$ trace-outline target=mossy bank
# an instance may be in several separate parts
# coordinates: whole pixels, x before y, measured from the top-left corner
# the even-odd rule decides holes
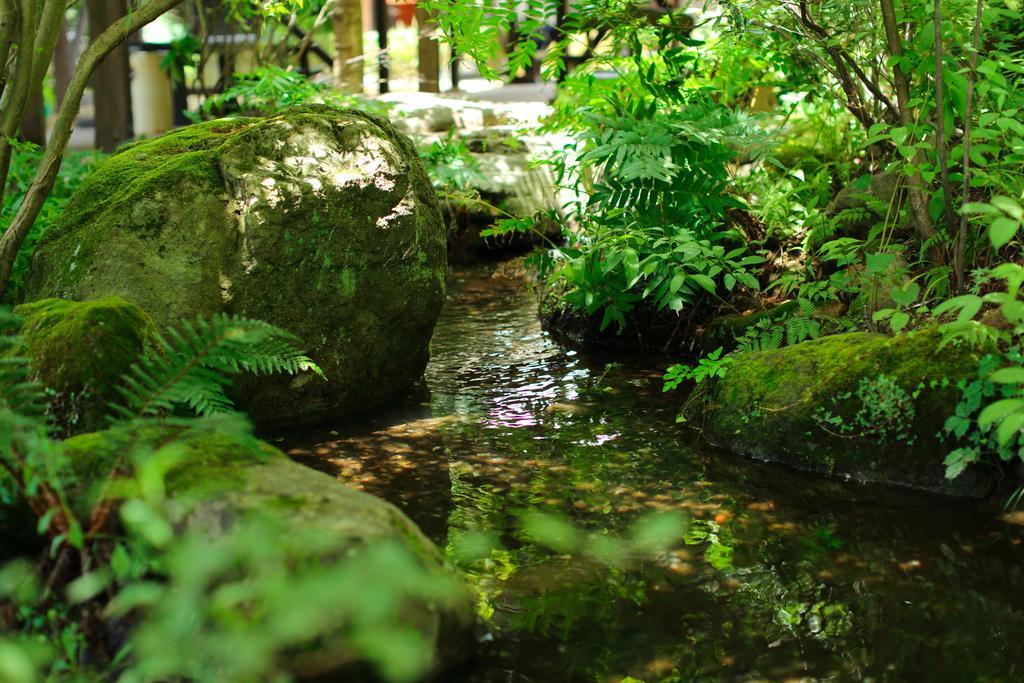
[[[701,403],[704,416],[691,415],[712,442],[756,459],[783,463],[802,470],[847,478],[866,483],[883,483],[960,496],[979,496],[989,492],[991,480],[979,469],[969,469],[954,481],[946,480],[942,454],[956,447],[941,436],[945,420],[952,414],[959,399],[958,380],[974,378],[978,370],[978,353],[964,346],[949,345],[939,349],[941,336],[935,328],[894,336],[860,332],[829,336],[772,351],[738,354]]]

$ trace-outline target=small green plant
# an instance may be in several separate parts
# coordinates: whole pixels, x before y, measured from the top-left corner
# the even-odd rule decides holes
[[[269,115],[289,107],[306,104],[325,104],[341,108],[356,108],[380,114],[387,112],[387,105],[376,103],[360,96],[343,92],[327,84],[317,83],[297,71],[270,65],[262,65],[248,73],[235,73],[232,78],[232,84],[222,92],[206,99],[202,107],[202,114],[208,116],[217,115],[222,112],[238,112],[244,115]]]
[[[690,545],[704,545],[704,559],[714,568],[723,572],[730,572],[733,568],[733,549],[731,536],[723,525],[713,520],[694,520],[691,525],[685,537],[685,544]]]
[[[1024,197],[1016,199],[1006,196],[997,194],[987,202],[970,203],[964,206],[963,210],[966,214],[983,216],[988,221],[987,232],[993,248],[1001,249],[1017,237],[1021,227],[1024,223],[1024,209],[1021,205]]]
[[[889,292],[889,296],[897,307],[879,309],[872,314],[872,321],[877,322],[888,321],[891,330],[895,334],[903,330],[910,321],[910,314],[907,310],[917,301],[920,291],[920,286],[915,282],[909,282],[904,285],[891,288]]]
[[[989,353],[983,356],[979,364],[977,377],[969,382],[961,381],[958,386],[961,396],[954,413],[947,420],[942,430],[946,439],[960,445],[947,454],[945,462],[947,479],[957,478],[970,464],[981,461],[984,455],[993,454],[1004,462],[1016,458],[1024,458],[1024,443],[1018,431],[1016,440],[1006,430],[1013,428],[1013,420],[1008,427],[1002,427],[1004,421],[997,416],[1003,408],[988,409],[1004,401],[1013,401],[1024,396],[1024,380],[1019,372],[998,374],[1005,362],[1012,363],[1011,367],[1001,369],[1020,370],[1024,357],[1019,348],[1011,348],[1004,354]],[[981,420],[981,413],[985,413],[985,422]],[[1004,417],[1009,417],[1013,411],[1009,411]]]
[[[17,303],[24,296],[24,287],[31,257],[39,240],[54,226],[71,196],[80,184],[106,156],[101,152],[82,152],[74,151],[67,154],[61,166],[53,187],[42,206],[14,261],[11,278],[4,295],[4,302]],[[37,169],[43,158],[43,150],[29,143],[16,143],[11,164],[7,200],[0,209],[0,235],[6,230],[21,204]]]
[[[894,378],[881,373],[878,377],[861,379],[855,390],[838,393],[831,400],[831,408],[819,408],[814,417],[822,428],[837,435],[852,438],[867,438],[878,442],[897,441],[911,445],[917,440],[912,426],[917,413],[914,402],[923,386],[919,386],[908,392]],[[846,418],[832,411],[840,404],[852,400],[857,409],[851,417]]]
[[[813,317],[814,313],[813,305],[807,300],[802,298],[797,300],[798,305],[797,310],[775,318],[768,317],[762,318],[736,338],[737,350],[741,352],[772,350],[778,349],[785,345],[791,345],[819,337],[821,333],[821,322]]]
[[[728,367],[733,361],[732,356],[722,356],[723,348],[719,347],[705,356],[699,359],[696,366],[690,366],[682,364],[677,364],[668,368],[664,376],[663,392],[667,392],[675,389],[685,381],[692,381],[698,384],[717,377],[722,377],[726,374]]]
[[[469,193],[480,194],[474,190],[484,178],[479,163],[470,151],[464,140],[455,136],[455,131],[451,130],[444,138],[437,139],[426,145],[421,144],[418,148],[419,155],[427,170],[435,189],[445,193]]]
[[[258,375],[281,373],[294,374],[310,371],[323,377],[322,371],[297,347],[298,339],[286,331],[262,321],[215,313],[209,320],[197,319],[195,323],[183,321],[178,328],[171,328],[163,335],[158,333],[151,348],[147,350],[124,378],[120,390],[124,403],[112,408],[118,418],[149,417],[172,413],[177,406],[183,405],[200,415],[231,412],[234,406],[224,390],[230,385],[230,377],[243,372]]]
[[[943,346],[958,338],[979,347],[988,344],[1009,344],[1024,333],[1024,300],[1021,296],[1021,289],[1024,284],[1024,266],[1014,263],[1002,263],[990,269],[978,273],[976,279],[979,285],[988,285],[992,283],[1002,283],[1002,288],[982,293],[977,291],[953,297],[934,307],[933,313],[937,318],[949,313],[955,313],[955,319],[942,325]],[[993,325],[975,320],[986,306],[994,307],[1003,320]]]
[[[199,58],[202,47],[201,43],[192,34],[170,41],[169,48],[160,62],[160,68],[168,73],[173,83],[183,83],[185,76],[185,69],[195,66]]]

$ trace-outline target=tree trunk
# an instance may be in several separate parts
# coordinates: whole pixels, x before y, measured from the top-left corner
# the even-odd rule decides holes
[[[893,84],[902,125],[911,130],[914,125],[913,114],[909,106],[910,98],[910,87],[909,80],[898,61],[904,54],[902,42],[899,31],[893,0],[880,0],[881,10],[890,56],[896,60],[893,66]],[[936,242],[935,228],[929,212],[928,200],[920,173],[918,169],[925,161],[923,152],[919,148],[912,160],[914,169],[908,176],[908,196],[911,210],[922,244],[930,244],[928,251],[934,265],[944,265],[946,261],[944,252]]]
[[[46,145],[46,133],[45,110],[43,96],[40,88],[29,94],[27,105],[22,120],[18,136],[20,140],[42,146]]]
[[[152,0],[134,9],[131,14],[112,23],[109,28],[93,40],[80,59],[68,88],[65,100],[57,115],[51,136],[46,148],[43,159],[11,223],[0,239],[0,301],[4,297],[16,255],[35,220],[46,198],[52,189],[81,104],[81,99],[87,83],[105,56],[121,44],[132,34],[181,2],[181,0]]]
[[[95,111],[95,147],[105,151],[113,151],[121,144],[132,137],[130,75],[127,46],[122,42],[109,53],[96,70],[91,81]],[[115,21],[127,13],[128,8],[126,0],[87,0],[90,41],[94,41]]]
[[[334,38],[333,76],[338,85],[344,89],[355,92],[363,92],[363,50],[362,13],[360,0],[334,0],[334,10],[331,16]]]
[[[440,93],[439,81],[440,71],[440,46],[433,36],[435,25],[428,11],[422,8],[418,7],[416,11],[416,19],[418,34],[418,89],[423,92]]]
[[[53,58],[54,86],[56,104],[58,108],[63,101],[64,95],[72,76],[77,55],[77,38],[73,43],[69,33],[70,28],[65,20],[62,20],[60,31]],[[79,26],[76,38],[81,29],[81,18],[84,14],[84,6],[80,16]]]

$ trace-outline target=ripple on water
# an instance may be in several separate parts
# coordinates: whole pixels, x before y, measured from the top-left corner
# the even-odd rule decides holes
[[[744,461],[700,443],[674,423],[679,398],[660,394],[661,359],[612,364],[558,347],[540,328],[532,295],[517,283],[493,278],[485,267],[455,273],[448,303],[437,326],[425,380],[430,400],[400,406],[365,423],[338,425],[333,430],[288,437],[286,447],[294,457],[397,504],[443,547],[453,547],[468,534],[485,532],[501,540],[504,550],[466,569],[490,615],[479,665],[459,676],[468,681],[666,680],[1024,680],[1024,592],[1019,515],[1005,522],[971,505],[877,489],[864,489],[811,479],[778,468]],[[689,530],[672,551],[621,570],[578,556],[556,555],[524,540],[513,521],[523,509],[565,513],[595,538],[624,533],[643,512],[682,511],[690,518]]]

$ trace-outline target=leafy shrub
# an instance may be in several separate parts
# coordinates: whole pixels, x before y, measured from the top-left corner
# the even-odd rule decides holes
[[[65,205],[84,178],[105,158],[103,152],[69,152],[62,163],[53,189],[45,201],[30,231],[18,252],[5,296],[7,302],[18,302],[22,297],[30,259],[39,240],[54,224],[63,211]],[[19,144],[15,149],[11,164],[8,191],[5,196],[9,197],[0,210],[0,235],[5,231],[21,205],[22,200],[42,159],[43,153],[41,149],[32,144]]]
[[[219,115],[225,112],[236,112],[247,116],[269,115],[289,107],[307,104],[325,104],[341,108],[355,108],[380,114],[386,113],[387,106],[357,95],[343,92],[326,83],[315,82],[294,70],[271,65],[262,65],[247,73],[237,73],[232,76],[232,83],[221,93],[209,97],[204,101],[201,114],[208,117]]]

